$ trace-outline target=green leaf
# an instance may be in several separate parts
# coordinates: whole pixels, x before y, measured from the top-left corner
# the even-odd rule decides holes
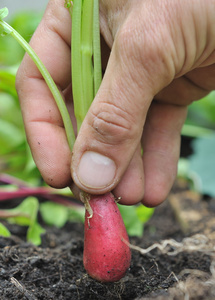
[[[45,229],[40,226],[40,224],[35,221],[31,225],[28,229],[27,234],[27,240],[35,245],[37,245],[37,246],[41,244],[41,234],[45,233]]]
[[[18,68],[19,67],[15,66],[14,67],[0,68],[0,92],[4,92],[7,93],[17,99],[16,104],[18,104],[18,99],[15,87],[15,83],[16,73]]]
[[[37,220],[37,216],[39,207],[39,203],[36,197],[27,197],[21,204],[15,208],[7,211],[14,215],[14,217],[8,218],[8,221],[16,224],[24,226],[28,226],[27,237],[27,241],[31,242],[36,245],[38,245],[41,243],[41,239],[40,235],[46,231],[38,224]]]
[[[83,206],[71,208],[68,210],[68,221],[73,222],[80,222],[84,223],[85,217],[85,210],[84,206]]]
[[[141,236],[143,235],[144,225],[151,217],[154,211],[154,208],[148,208],[142,205],[130,206],[118,205],[120,211],[124,221],[127,231],[130,236]]]
[[[10,237],[11,235],[10,231],[1,223],[0,224],[0,236],[6,237]]]
[[[154,208],[149,208],[143,205],[139,205],[139,207],[138,205],[136,209],[137,215],[138,217],[141,222],[146,223],[152,216],[154,212]]]
[[[2,20],[7,16],[9,12],[7,8],[6,7],[1,9],[0,10],[0,35],[3,36],[10,34],[12,31],[12,30],[8,25],[7,27],[7,23],[6,23]]]
[[[126,229],[128,233],[128,235],[133,236],[142,236],[143,234],[143,222],[141,222],[137,215],[137,212],[135,207],[134,206],[130,206],[118,205],[119,209],[125,224]]]
[[[190,172],[194,172],[198,178],[199,185],[198,189],[202,191],[202,193],[204,193],[210,195],[214,197],[215,195],[215,159],[214,155],[215,143],[215,132],[214,134],[209,136],[206,138],[200,138],[193,141],[192,145],[194,152],[194,154],[189,157],[189,164]]]
[[[24,141],[24,137],[22,132],[19,131],[21,130],[14,125],[6,121],[0,119],[0,144],[2,145],[0,149],[0,154],[4,154],[12,149],[13,149],[19,145]]]
[[[5,7],[5,8],[0,9],[0,20],[3,20],[6,16],[7,18],[7,16],[9,13],[8,8]]]
[[[68,207],[52,202],[45,202],[41,204],[40,205],[40,212],[45,223],[49,224],[47,225],[55,226],[59,228],[63,227],[67,221],[74,222],[84,222],[84,218],[85,212],[84,206],[76,207]]]
[[[63,227],[66,222],[67,222],[68,218],[68,207],[55,203],[51,202],[45,202],[40,205],[40,212],[44,221],[49,225],[53,225],[59,228]]]
[[[15,224],[26,226],[31,225],[31,223],[35,221],[37,215],[39,204],[37,198],[33,197],[27,197],[22,203],[16,207],[7,211],[14,215],[14,217],[8,219],[12,222],[17,223]]]

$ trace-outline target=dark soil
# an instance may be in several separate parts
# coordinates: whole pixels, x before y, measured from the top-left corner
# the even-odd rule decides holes
[[[162,247],[149,250],[144,254],[132,249],[132,264],[125,277],[118,282],[106,284],[95,281],[86,274],[82,264],[83,242],[83,224],[74,224],[70,223],[61,229],[49,227],[43,237],[41,246],[37,247],[25,242],[26,228],[7,224],[13,235],[9,238],[0,237],[0,299],[27,299],[32,300],[39,299],[44,300],[77,299],[112,299],[157,299],[161,300],[166,299],[176,300],[181,299],[197,300],[204,299],[210,300],[215,299],[215,272],[214,253],[215,245],[213,237],[214,227],[214,210],[213,199],[202,199],[180,186],[170,195],[170,199],[156,209],[154,215],[145,227],[143,238],[130,237],[131,244],[145,249],[155,243],[160,243]],[[174,204],[174,197],[177,197],[177,203],[183,204],[178,208]],[[172,239],[169,246],[165,247],[164,240]],[[185,211],[190,213],[187,218]],[[175,241],[181,242],[175,245]]]

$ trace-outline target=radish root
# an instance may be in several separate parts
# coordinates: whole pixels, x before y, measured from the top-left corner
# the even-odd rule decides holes
[[[91,207],[89,202],[90,200],[90,196],[89,194],[82,191],[80,193],[80,199],[84,204],[86,210],[89,214],[88,218],[87,216],[88,220],[88,224],[90,227],[89,218],[90,220],[93,216],[93,211]]]

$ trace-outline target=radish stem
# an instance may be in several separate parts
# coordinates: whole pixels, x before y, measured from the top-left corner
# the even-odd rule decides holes
[[[101,67],[100,38],[99,15],[99,0],[73,0],[72,27],[72,76],[73,96],[75,116],[76,116],[78,132],[100,85],[102,76]]]
[[[82,115],[83,115],[82,111],[84,108],[84,99],[82,79],[82,72],[80,72],[80,69],[82,64],[81,53],[80,48],[81,50],[81,17],[82,5],[82,1],[74,1],[73,7],[72,20],[72,40],[76,41],[72,45],[72,83],[73,93],[74,109],[77,125],[77,130],[79,131],[82,121]]]
[[[93,70],[92,56],[93,54],[93,0],[83,1],[82,25],[81,45],[82,65],[81,71],[82,71],[83,92],[84,94],[84,113],[82,117],[82,122],[93,100],[94,96]]]
[[[99,2],[98,0],[94,0],[93,15],[93,52],[94,72],[94,98],[100,86],[102,79],[102,72],[101,59],[100,40],[100,33],[99,14]]]

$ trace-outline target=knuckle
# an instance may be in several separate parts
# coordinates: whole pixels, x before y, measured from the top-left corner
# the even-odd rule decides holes
[[[164,85],[172,80],[175,74],[175,63],[173,58],[174,50],[174,45],[171,33],[171,24],[166,19],[166,13],[163,12],[159,17],[152,15],[148,11],[145,19],[141,13],[137,14],[131,14],[120,28],[117,34],[116,45],[118,56],[121,61],[128,61],[133,74],[134,71],[137,78],[143,78],[147,79],[149,84],[156,85],[155,83],[163,81],[161,85]],[[155,82],[151,83],[151,78],[155,78]]]
[[[117,59],[121,61],[121,65],[124,65],[126,61],[128,78],[129,78],[136,83],[138,88],[142,90],[143,80],[140,79],[144,79],[144,83],[148,82],[147,83],[148,87],[152,88],[153,86],[155,91],[159,90],[158,84],[163,86],[166,82],[170,82],[173,76],[174,70],[170,61],[170,58],[167,52],[168,52],[163,45],[163,42],[161,42],[161,37],[165,34],[163,33],[159,35],[157,32],[153,34],[150,31],[151,29],[146,28],[146,24],[142,21],[138,21],[135,25],[129,25],[133,23],[125,22],[119,31],[117,36],[116,43],[116,47]]]
[[[117,145],[120,143],[124,143],[129,140],[131,140],[135,138],[137,134],[137,125],[134,120],[131,114],[124,110],[122,108],[111,103],[101,103],[101,104],[94,106],[91,112],[92,116],[92,123],[91,125],[96,135],[100,142],[105,143],[112,145]]]
[[[119,57],[123,60],[127,59],[132,60],[136,60],[138,52],[140,51],[142,47],[142,43],[140,42],[140,38],[138,38],[139,35],[138,30],[139,32],[137,23],[139,24],[139,22],[136,23],[128,21],[130,20],[128,18],[118,31],[117,36],[115,40],[116,48]]]

